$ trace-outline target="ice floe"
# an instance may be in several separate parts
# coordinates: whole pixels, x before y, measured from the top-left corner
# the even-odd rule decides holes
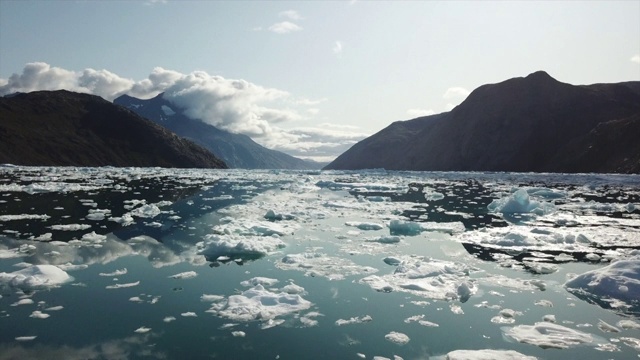
[[[0,273],[0,282],[14,287],[25,288],[38,288],[55,287],[72,280],[72,278],[63,270],[53,265],[34,265],[14,272],[8,273],[4,272]]]
[[[188,272],[183,272],[169,276],[169,278],[176,279],[188,279],[196,277],[198,274],[194,271],[186,271]]]
[[[407,344],[410,340],[410,339],[406,334],[398,332],[393,331],[385,335],[385,339],[391,342],[399,345],[403,345]]]
[[[360,317],[353,317],[349,319],[339,319],[335,321],[335,325],[338,326],[349,325],[354,324],[358,324],[367,322],[371,322],[373,319],[371,316],[367,315]]]
[[[625,306],[639,307],[640,295],[640,257],[636,257],[629,259],[616,261],[607,266],[592,270],[577,276],[565,283],[565,287],[570,291],[577,294],[584,294],[594,299],[602,300],[613,299],[623,302]]]
[[[259,284],[249,289],[244,291],[240,294],[232,295],[225,299],[218,302],[214,302],[208,312],[233,321],[263,321],[263,326],[269,327],[277,325],[280,319],[275,319],[278,317],[302,311],[310,308],[312,303],[297,294],[291,294],[277,290],[272,291],[265,288]]]
[[[448,353],[441,357],[436,357],[435,360],[536,360],[537,358],[533,356],[528,356],[513,350],[481,349],[483,350],[456,350]]]
[[[573,329],[557,324],[546,322],[539,322],[533,325],[520,325],[513,327],[503,329],[505,336],[519,342],[538,346],[542,348],[552,348],[563,349],[583,344],[597,345],[603,340],[590,334]]]
[[[396,267],[393,273],[380,276],[374,275],[363,278],[359,282],[369,285],[375,290],[383,292],[399,291],[406,292],[432,299],[445,300],[456,300],[465,301],[478,290],[469,276],[469,268],[463,264],[424,257],[412,256],[406,256]]]

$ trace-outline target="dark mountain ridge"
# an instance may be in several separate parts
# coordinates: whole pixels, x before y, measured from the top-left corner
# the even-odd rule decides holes
[[[19,94],[0,98],[0,163],[9,163],[19,165],[63,166],[112,166],[210,168],[226,168],[226,164],[202,147],[186,139],[182,138],[122,107],[113,104],[97,96],[61,90],[57,91],[41,91]]]
[[[326,167],[326,169],[351,169],[380,168],[399,170],[465,171],[565,172],[640,172],[638,141],[616,136],[619,127],[624,126],[630,130],[636,128],[637,116],[640,112],[640,82],[575,86],[557,81],[540,70],[523,78],[514,78],[495,84],[483,85],[473,91],[464,102],[449,112],[395,123],[355,145]],[[579,146],[593,146],[596,142],[603,157],[609,159],[605,165],[583,158],[592,154]]]
[[[263,147],[254,141],[248,136],[241,134],[236,134],[225,131],[199,120],[190,118],[184,114],[183,110],[173,104],[164,98],[162,93],[155,97],[147,100],[140,99],[126,95],[121,96],[115,99],[113,103],[126,107],[140,115],[151,120],[160,125],[203,146],[222,159],[232,168],[261,169],[319,169],[321,165],[310,161],[306,161],[283,153]]]

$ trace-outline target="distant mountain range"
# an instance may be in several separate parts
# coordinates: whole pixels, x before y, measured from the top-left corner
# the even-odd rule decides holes
[[[200,120],[188,118],[181,109],[164,98],[162,93],[152,99],[144,100],[126,95],[115,98],[114,103],[123,106],[160,125],[203,146],[222,159],[232,168],[259,169],[320,169],[324,164],[303,160],[284,153],[266,148],[258,144],[246,135],[232,133],[217,128]]]
[[[513,78],[497,84],[483,85],[472,92],[464,102],[449,112],[393,123],[379,132],[359,142],[328,165],[325,169],[357,169],[380,168],[391,170],[454,171],[576,172],[640,173],[640,82],[631,82],[575,86],[557,81],[542,70],[521,78]]]
[[[19,165],[65,166],[114,166],[204,168],[227,168],[226,164],[204,148],[163,128],[124,108],[96,96],[60,90],[58,91],[41,91],[0,97],[0,163],[9,163]]]

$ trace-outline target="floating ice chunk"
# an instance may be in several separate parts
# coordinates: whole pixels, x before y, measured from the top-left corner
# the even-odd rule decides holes
[[[614,262],[607,266],[597,269],[592,270],[577,276],[563,284],[570,292],[585,292],[600,299],[610,298],[622,301],[629,304],[640,299],[640,256],[626,260],[621,260]]]
[[[161,213],[161,211],[157,205],[153,204],[146,204],[135,209],[130,212],[130,215],[133,216],[144,218],[153,218],[157,216]]]
[[[396,220],[392,220],[389,224],[390,233],[393,235],[401,235],[412,236],[419,235],[423,230],[423,229],[420,223],[408,221]]]
[[[168,323],[176,320],[176,318],[172,316],[168,316],[164,318],[163,317],[163,322]]]
[[[22,342],[35,340],[38,337],[36,336],[18,336],[20,337],[15,337],[15,340],[18,341]]]
[[[282,324],[285,322],[283,319],[268,319],[268,320],[262,323],[261,325],[261,329],[264,330],[272,328]]]
[[[538,306],[547,307],[553,307],[553,303],[551,301],[547,300],[539,300],[534,303],[534,304]]]
[[[396,266],[400,264],[402,261],[402,259],[396,257],[390,256],[383,259],[383,261],[387,264],[392,266]]]
[[[110,277],[120,276],[123,275],[127,274],[128,271],[127,268],[122,268],[124,269],[119,269],[109,273],[99,273],[99,276]]]
[[[109,220],[120,224],[124,226],[132,225],[135,221],[133,217],[130,214],[126,213],[128,214],[123,214],[122,217],[110,217]]]
[[[425,200],[430,201],[435,201],[444,199],[445,196],[442,194],[438,192],[432,191],[424,191],[424,196]],[[427,190],[426,188],[423,190]]]
[[[623,329],[627,330],[632,329],[640,329],[640,323],[638,323],[632,320],[621,320],[616,324]]]
[[[430,327],[439,327],[439,324],[424,320],[424,315],[417,315],[405,319],[404,322],[407,323],[417,322],[419,324],[423,326]]]
[[[273,210],[269,209],[264,216],[264,218],[271,221],[292,220],[296,218],[294,215],[290,214],[277,213]]]
[[[397,220],[392,220],[389,224],[390,234],[395,235],[416,236],[423,232],[440,232],[450,234],[456,234],[464,232],[465,230],[464,224],[460,222],[421,222],[423,223],[409,221]]]
[[[197,314],[194,312],[185,312],[180,314],[182,315],[180,316],[187,317],[197,317]]]
[[[266,321],[277,317],[304,310],[310,308],[311,303],[297,294],[290,294],[283,292],[273,292],[266,289],[260,284],[237,295],[233,295],[229,296],[223,308],[218,313],[218,315],[235,321],[245,321],[262,320]]]
[[[91,225],[83,224],[66,224],[64,225],[53,225],[49,227],[53,230],[62,231],[76,231],[85,230],[91,228]]]
[[[457,315],[461,315],[465,313],[464,312],[462,308],[459,305],[455,304],[451,304],[450,307],[451,312]]]
[[[204,302],[215,302],[220,301],[224,299],[224,296],[218,295],[203,294],[200,299]]]
[[[129,301],[139,303],[141,303],[145,301],[140,298],[141,297],[136,296],[134,297],[129,298]]]
[[[200,245],[201,247],[199,254],[204,255],[210,258],[217,258],[220,256],[227,256],[231,258],[253,258],[265,256],[278,250],[285,247],[285,243],[277,237],[267,236],[236,236],[230,235],[226,236],[218,235],[207,235],[204,242]]]
[[[590,334],[586,333],[556,324],[547,322],[539,322],[533,325],[521,325],[510,328],[503,328],[504,334],[508,337],[520,342],[535,345],[544,348],[554,348],[563,349],[582,344],[590,344],[596,341],[594,337]]]
[[[449,353],[442,357],[436,357],[436,360],[535,360],[538,358],[531,356],[527,356],[513,350],[505,350],[484,349],[480,350],[456,350]]]
[[[541,201],[531,200],[528,192],[524,189],[520,189],[508,196],[500,199],[495,200],[491,203],[488,206],[489,211],[508,215],[520,213],[532,213],[538,215],[545,215],[555,212],[555,206],[551,203]]]
[[[196,277],[198,274],[194,271],[186,271],[188,272],[184,272],[169,276],[169,278],[178,279],[188,279]]]
[[[49,307],[44,310],[46,311],[59,311],[63,309],[65,307],[61,306],[52,306],[54,307]]]
[[[237,337],[245,337],[246,335],[246,333],[242,331],[232,331],[232,336]]]
[[[358,229],[366,231],[373,230],[380,230],[384,228],[384,226],[380,224],[376,223],[368,222],[362,222],[353,221],[349,222],[346,222],[345,225],[358,228]]]
[[[11,304],[11,306],[29,305],[34,304],[34,301],[30,298],[23,298]]]
[[[281,261],[276,263],[277,268],[288,270],[295,270],[304,271],[306,276],[322,276],[332,280],[340,280],[347,276],[356,275],[366,273],[376,273],[377,269],[367,266],[357,265],[350,260],[345,258],[336,257],[332,257],[322,253],[309,252],[298,254],[288,254],[281,259]]]
[[[136,333],[146,333],[150,331],[152,329],[147,327],[142,326],[142,327],[139,328],[134,331]]]
[[[47,314],[37,310],[35,312],[34,310],[30,316],[30,317],[40,319],[45,319],[51,316],[49,315],[51,314]]]
[[[384,244],[391,244],[398,243],[402,240],[400,236],[381,236],[372,239],[368,239],[367,241],[374,242],[376,242]]]
[[[34,265],[15,272],[7,273],[4,272],[0,273],[0,283],[4,283],[14,287],[25,288],[38,288],[55,287],[72,280],[72,278],[63,270],[53,265]]]
[[[324,316],[324,315],[318,312],[313,311],[306,314],[299,319],[302,324],[307,327],[310,327],[317,326],[319,322],[315,319],[315,317]]]
[[[247,280],[241,282],[240,284],[243,286],[247,287],[259,285],[268,286],[272,286],[279,282],[279,280],[271,278],[263,277],[254,277],[254,278]]]
[[[47,215],[29,214],[21,214],[19,215],[0,215],[0,221],[6,221],[27,220],[40,220],[45,221],[47,220],[51,217]]]
[[[137,286],[140,284],[140,281],[136,281],[136,282],[129,283],[119,284],[110,285],[106,286],[106,289],[116,289],[132,287]]]
[[[523,261],[523,264],[531,271],[537,274],[550,274],[558,271],[558,266],[557,266],[553,264],[544,263],[533,261]]]
[[[398,332],[393,331],[385,335],[385,339],[389,341],[399,345],[403,345],[407,344],[410,340],[410,338],[405,334]]]
[[[358,324],[367,322],[371,322],[373,320],[371,316],[369,315],[364,315],[366,316],[358,317],[353,317],[349,319],[338,319],[335,323],[336,326],[341,326],[345,325]]]
[[[468,278],[469,270],[466,265],[462,264],[423,257],[404,257],[393,273],[381,276],[374,275],[363,278],[359,282],[367,284],[375,290],[383,292],[402,291],[411,293],[433,299],[448,300],[457,299],[463,301],[476,292],[476,287]]]
[[[602,331],[604,332],[608,332],[617,333],[621,330],[612,325],[607,323],[604,321],[600,319],[598,324],[598,328]]]
[[[552,314],[548,314],[543,316],[543,321],[547,322],[554,323],[556,322],[556,318],[555,315]]]
[[[300,294],[302,295],[306,293],[305,289],[302,287],[298,285],[292,283],[283,287],[282,290],[287,293],[292,294]]]

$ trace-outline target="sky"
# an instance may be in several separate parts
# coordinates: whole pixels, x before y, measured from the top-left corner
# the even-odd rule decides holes
[[[0,0],[0,95],[20,91],[65,89],[96,94],[110,100],[124,93],[146,99],[164,92],[167,99],[185,110],[188,115],[232,132],[247,134],[262,145],[296,156],[323,161],[331,160],[358,141],[385,128],[393,122],[451,110],[479,86],[543,70],[560,81],[576,85],[640,80],[640,1],[301,1],[192,1],[152,0],[130,1],[32,1]]]

